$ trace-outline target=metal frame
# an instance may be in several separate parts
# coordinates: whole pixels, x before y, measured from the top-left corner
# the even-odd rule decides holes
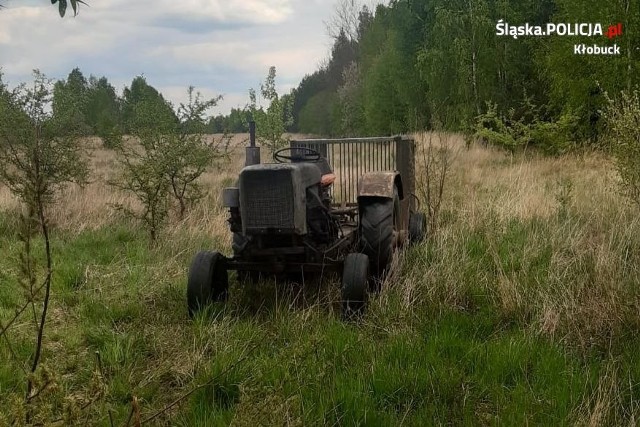
[[[357,201],[357,179],[365,173],[377,171],[398,171],[401,175],[407,194],[415,193],[415,178],[414,174],[415,152],[415,143],[413,139],[405,136],[395,136],[393,137],[358,138],[330,139],[303,139],[290,141],[290,147],[294,149],[300,147],[310,148],[316,150],[326,158],[336,172],[338,185],[338,194],[334,194],[335,199],[354,205]]]
[[[408,226],[408,217],[410,212],[416,210],[415,189],[415,142],[412,138],[405,136],[394,136],[390,137],[356,138],[328,139],[308,139],[290,140],[291,149],[302,147],[314,149],[326,158],[336,174],[336,180],[332,189],[333,204],[337,207],[357,207],[358,180],[364,173],[382,171],[394,171],[400,174],[405,196],[401,202],[401,212],[403,227]]]

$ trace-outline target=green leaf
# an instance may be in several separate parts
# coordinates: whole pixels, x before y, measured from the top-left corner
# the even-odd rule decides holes
[[[74,16],[78,15],[77,14],[77,0],[70,0],[71,5],[74,12]]]
[[[64,17],[66,12],[67,4],[66,0],[59,0],[59,12],[61,17]]]
[[[51,0],[51,3],[54,4],[59,0]]]

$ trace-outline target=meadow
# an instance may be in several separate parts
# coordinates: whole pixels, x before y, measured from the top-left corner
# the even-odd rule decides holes
[[[192,256],[200,249],[218,249],[230,255],[231,238],[220,198],[222,188],[233,184],[243,163],[242,136],[237,136],[231,158],[202,176],[207,195],[182,221],[172,217],[156,245],[150,245],[145,230],[113,209],[115,203],[135,205],[135,201],[106,184],[115,172],[115,155],[94,140],[87,141],[91,153],[92,181],[83,188],[70,186],[51,210],[54,271],[50,313],[46,327],[42,379],[47,387],[34,401],[38,408],[34,423],[109,425],[247,426],[268,425],[636,425],[640,420],[640,222],[637,208],[618,193],[618,179],[610,160],[604,154],[588,152],[549,158],[532,152],[514,154],[477,144],[467,147],[460,136],[447,136],[452,160],[437,227],[425,242],[402,251],[394,262],[395,268],[359,323],[340,320],[339,284],[335,278],[306,284],[268,282],[240,287],[232,273],[230,300],[189,320],[186,307],[186,275]],[[20,415],[28,366],[35,340],[33,318],[27,310],[0,341],[0,426]],[[18,279],[22,245],[17,233],[20,207],[5,187],[0,189],[0,322],[5,323],[25,301]],[[416,135],[420,151],[430,135]],[[31,242],[41,260],[41,240]]]

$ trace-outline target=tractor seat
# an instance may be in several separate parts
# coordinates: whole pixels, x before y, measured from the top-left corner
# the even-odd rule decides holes
[[[321,186],[323,187],[327,187],[331,186],[334,182],[337,176],[333,173],[328,173],[321,176]]]

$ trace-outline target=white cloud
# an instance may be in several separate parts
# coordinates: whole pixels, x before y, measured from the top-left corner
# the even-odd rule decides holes
[[[331,16],[332,0],[88,0],[89,7],[81,7],[79,16],[60,19],[55,8],[45,1],[32,2],[8,0],[5,9],[0,12],[0,66],[11,84],[30,80],[31,69],[38,68],[52,78],[63,78],[76,66],[86,75],[106,75],[114,86],[120,89],[137,75],[144,74],[149,82],[163,92],[168,99],[179,102],[188,85],[194,85],[205,93],[226,95],[219,108],[221,112],[246,103],[248,87],[258,87],[271,65],[277,66],[279,90],[286,91],[296,85],[306,73],[312,73],[327,53],[329,41],[325,35],[323,22]]]
[[[159,9],[170,15],[178,15],[207,17],[222,21],[233,21],[263,23],[280,23],[284,21],[291,15],[292,11],[290,0],[228,0],[224,1],[218,0],[182,0],[179,2],[172,0],[157,0]]]

